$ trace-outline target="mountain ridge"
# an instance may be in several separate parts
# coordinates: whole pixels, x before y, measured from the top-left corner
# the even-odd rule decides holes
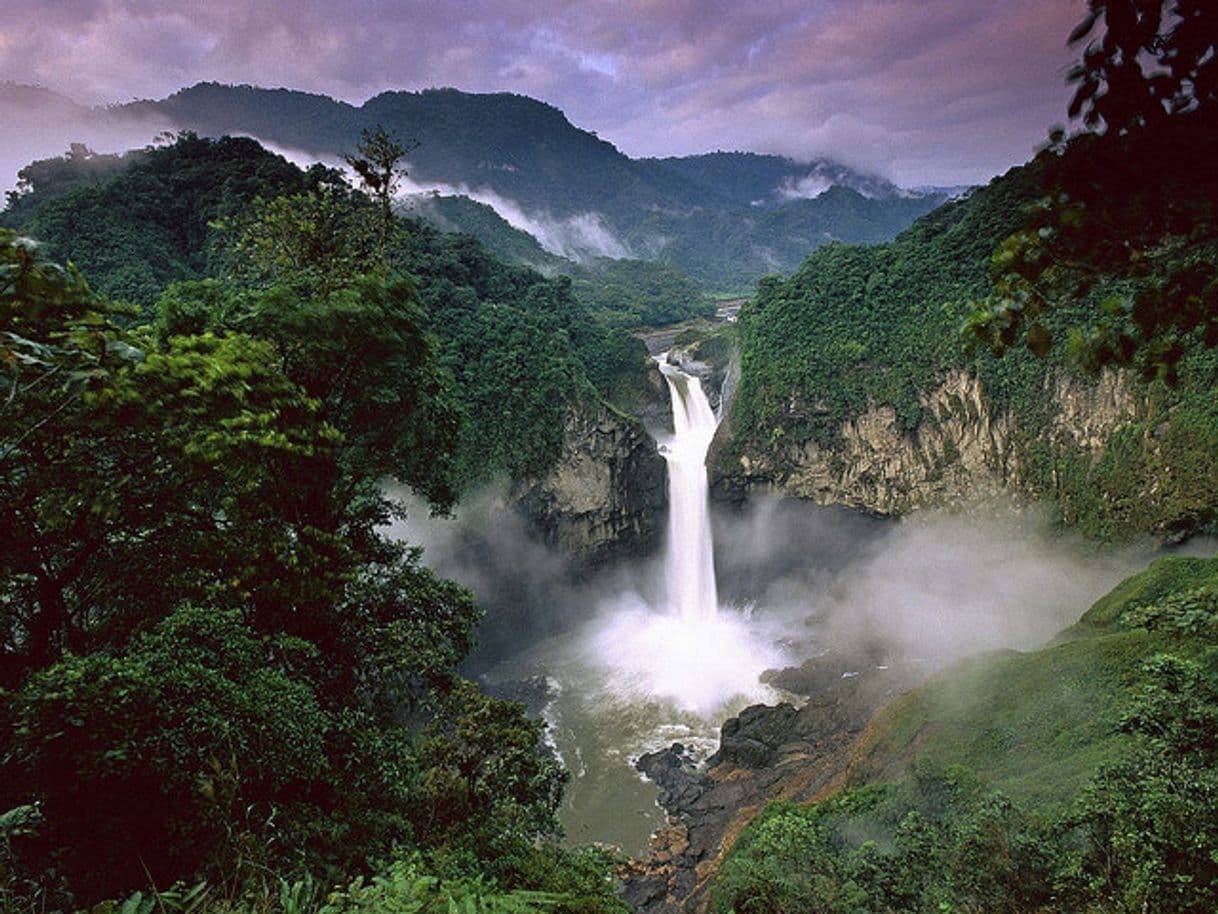
[[[438,189],[443,196],[463,195],[490,205],[513,226],[531,233],[552,253],[578,257],[623,256],[654,261],[682,270],[709,289],[745,291],[762,275],[793,270],[814,246],[833,240],[869,243],[888,239],[946,198],[945,194],[904,191],[884,179],[823,158],[806,162],[749,152],[719,152],[662,159],[632,159],[593,132],[576,126],[554,105],[515,93],[469,93],[453,88],[384,91],[357,105],[301,90],[203,82],[182,89],[160,100],[146,99],[100,108],[71,108],[80,133],[92,123],[146,125],[213,136],[244,134],[285,149],[332,160],[355,151],[362,130],[381,125],[404,139],[419,139],[407,162],[412,191]],[[18,88],[0,89],[0,109],[13,107]],[[65,96],[39,89],[43,108]],[[553,224],[550,238],[536,226]]]

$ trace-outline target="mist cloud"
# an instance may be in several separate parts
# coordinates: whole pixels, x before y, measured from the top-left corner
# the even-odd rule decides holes
[[[1119,581],[1145,567],[1158,549],[1152,544],[1110,550],[1051,527],[1039,511],[1004,508],[971,514],[925,512],[900,521],[878,520],[841,509],[788,500],[756,498],[740,511],[717,505],[715,521],[716,566],[727,632],[748,632],[749,644],[741,642],[738,666],[749,656],[762,665],[796,664],[828,650],[848,654],[871,649],[891,656],[930,661],[928,669],[976,652],[1003,648],[1031,650],[1048,642]],[[488,659],[494,661],[541,639],[564,635],[615,644],[623,636],[610,628],[614,616],[626,618],[637,633],[648,615],[661,615],[664,591],[660,556],[645,557],[590,575],[531,537],[501,496],[488,494],[459,509],[457,519],[432,520],[420,509],[396,533],[427,548],[423,560],[472,587],[488,611]],[[1206,540],[1192,547],[1198,553],[1212,553],[1215,544]],[[647,648],[662,656],[664,635]],[[729,682],[741,680],[739,668]]]
[[[38,93],[39,101],[36,108],[28,104],[21,92],[7,92],[0,86],[0,175],[0,195],[16,188],[18,171],[33,161],[63,155],[72,143],[83,143],[96,153],[117,153],[148,146],[160,134],[171,129],[169,122],[153,118],[111,118],[104,112],[96,112],[46,94]]]

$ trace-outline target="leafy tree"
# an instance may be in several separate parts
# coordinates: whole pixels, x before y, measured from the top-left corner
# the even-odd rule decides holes
[[[1078,85],[1068,111],[1071,118],[1081,117],[1087,127],[1121,134],[1158,126],[1164,117],[1212,105],[1218,98],[1218,67],[1215,63],[1215,43],[1218,39],[1218,12],[1203,0],[1089,0],[1089,11],[1069,37],[1071,46],[1084,43],[1081,60],[1070,69],[1067,80]]]
[[[385,543],[345,589],[340,613],[345,653],[339,668],[347,675],[365,704],[389,715],[404,711],[414,713],[433,703],[434,696],[446,694],[455,684],[455,671],[474,646],[474,630],[482,615],[468,590],[433,573],[421,564],[421,549]]]
[[[46,891],[62,873],[83,904],[143,883],[197,875],[222,881],[227,898],[305,866],[331,883],[365,868],[369,859],[418,850],[486,889],[460,898],[533,898],[512,890],[540,886],[563,897],[563,909],[612,910],[604,858],[569,855],[548,844],[564,776],[555,759],[539,751],[540,725],[456,679],[456,668],[471,646],[478,613],[469,592],[421,567],[418,551],[384,541],[377,529],[397,508],[380,493],[379,480],[392,472],[446,505],[456,433],[449,377],[440,365],[433,325],[410,280],[363,262],[357,229],[369,205],[324,190],[254,207],[247,240],[283,229],[290,245],[247,248],[243,281],[182,283],[164,294],[156,326],[130,329],[122,312],[94,295],[77,273],[44,259],[34,243],[0,233],[0,690],[0,809],[42,810],[5,831],[3,899]],[[454,297],[494,313],[471,286],[521,300],[513,328],[524,328],[502,364],[529,366],[522,356],[537,339],[551,339],[560,350],[554,363],[569,369],[580,396],[590,389],[564,329],[593,346],[567,285],[503,267],[476,251],[427,264],[432,273],[464,274]],[[198,153],[201,174],[216,147],[187,138],[182,154]],[[200,894],[158,895],[157,905]]]
[[[63,156],[34,161],[17,171],[17,189],[7,192],[5,212],[1,215],[6,225],[18,225],[40,204],[77,188],[98,183],[112,176],[139,156],[139,152],[120,154],[97,154],[83,143],[71,143]]]
[[[402,161],[406,155],[419,146],[417,141],[403,143],[380,124],[373,128],[364,128],[355,154],[344,156],[345,161],[358,175],[365,188],[377,202],[381,213],[379,247],[383,257],[387,252],[390,238],[396,226],[391,206],[400,186],[401,180],[407,173]]]
[[[215,272],[212,224],[235,216],[258,196],[268,198],[337,186],[342,177],[319,165],[306,172],[265,150],[253,139],[228,137],[214,140],[183,132],[171,145],[149,148],[124,158],[123,168],[105,176],[93,174],[90,158],[63,158],[57,169],[78,177],[34,184],[31,191],[20,198],[20,207],[6,217],[24,233],[43,241],[57,260],[72,262],[90,277],[97,293],[149,307],[169,282],[201,278]]]
[[[1218,904],[1218,827],[1212,814],[1218,794],[1218,678],[1212,649],[1204,664],[1163,654],[1145,665],[1150,680],[1123,719],[1122,729],[1140,738],[1138,748],[1127,760],[1102,771],[1082,798],[1070,824],[1087,835],[1087,850],[1074,875],[1083,893],[1101,898],[1111,911],[1177,914],[1212,909]]]
[[[319,191],[284,195],[270,199],[257,198],[236,216],[214,224],[223,233],[220,245],[224,250],[227,271],[236,281],[258,287],[287,283],[325,295],[373,270],[377,247],[378,228],[373,224],[371,208],[355,194],[328,187]]]
[[[552,755],[538,751],[544,724],[527,719],[520,704],[493,699],[465,680],[456,684],[424,731],[420,760],[424,768],[419,822],[430,842],[473,853],[483,860],[498,860],[507,868],[512,858],[522,855],[538,835],[553,836],[559,831],[556,815],[567,774]]]
[[[1104,31],[1088,43],[1069,77],[1078,86],[1069,112],[1097,131],[1066,142],[1064,131],[1055,129],[1045,160],[1045,194],[1030,213],[1025,226],[1002,243],[993,256],[993,294],[978,301],[964,328],[971,336],[1000,352],[1022,341],[1033,353],[1044,355],[1055,340],[1047,316],[1073,301],[1090,304],[1090,319],[1072,327],[1068,346],[1075,361],[1094,370],[1104,365],[1135,366],[1144,375],[1175,383],[1180,359],[1192,346],[1218,346],[1218,277],[1213,264],[1218,239],[1215,203],[1218,178],[1210,164],[1218,153],[1218,107],[1215,102],[1217,18],[1211,4],[1182,0],[1168,4],[1144,0],[1096,1],[1070,40],[1081,43],[1103,23]]]
[[[107,321],[104,307],[73,274],[36,262],[23,245],[9,238],[7,250],[14,262],[11,309],[5,316],[8,406],[0,426],[5,473],[0,477],[0,588],[5,638],[3,657],[7,680],[28,666],[41,667],[68,649],[77,651],[140,626],[148,592],[162,594],[162,614],[175,600],[216,591],[219,582],[281,577],[265,565],[299,561],[314,540],[264,512],[268,505],[287,507],[292,479],[308,479],[330,460],[335,431],[316,420],[317,407],[281,374],[270,345],[245,337],[181,336],[159,351]]]
[[[60,864],[80,898],[105,897],[152,878],[158,885],[195,872],[205,861],[227,855],[222,865],[234,867],[244,832],[266,841],[273,829],[276,808],[323,773],[326,718],[309,686],[292,680],[281,666],[267,663],[266,644],[242,624],[238,614],[183,607],[122,650],[68,658],[28,678],[7,709],[12,736],[8,749],[6,795],[37,790],[46,822],[24,850]]]
[[[449,459],[458,430],[449,375],[437,364],[436,342],[425,330],[425,316],[412,282],[399,276],[356,275],[325,291],[312,287],[306,280],[247,291],[212,281],[171,286],[159,304],[158,334],[165,340],[206,329],[250,333],[273,344],[284,373],[318,405],[320,417],[343,433],[337,445],[338,460],[329,476],[313,479],[310,500],[303,505],[313,525],[333,532],[354,519],[339,509],[356,505],[355,494],[363,494],[383,476],[393,475],[443,507],[453,500]],[[365,527],[384,518],[365,517]]]

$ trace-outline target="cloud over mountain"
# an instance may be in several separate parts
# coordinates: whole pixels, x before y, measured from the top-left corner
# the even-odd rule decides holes
[[[608,0],[542,6],[521,0],[394,4],[363,0],[337,5],[319,0],[215,0],[203,5],[160,0],[56,0],[40,5],[37,16],[16,17],[0,26],[0,79],[38,82],[91,104],[160,95],[203,79],[319,90],[357,103],[385,88],[452,85],[471,91],[510,90],[546,99],[633,155],[684,154],[719,148],[747,148],[805,158],[823,154],[886,173],[900,183],[972,183],[1025,159],[1064,109],[1065,36],[1086,7],[1080,0],[1020,0],[994,5],[965,0],[819,0],[777,0],[758,5],[699,0]]]

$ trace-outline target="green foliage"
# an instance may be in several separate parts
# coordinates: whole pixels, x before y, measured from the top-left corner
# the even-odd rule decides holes
[[[324,187],[320,191],[254,199],[250,205],[229,218],[212,224],[221,234],[220,246],[228,272],[240,282],[260,287],[289,284],[326,295],[371,270],[377,253],[379,227],[374,223],[372,207],[360,203],[359,198],[338,188]]]
[[[587,912],[614,910],[605,859],[570,855],[551,846],[564,772],[539,746],[540,725],[456,679],[456,670],[470,649],[478,614],[469,592],[421,567],[418,551],[382,540],[377,528],[397,510],[378,489],[381,477],[395,472],[444,504],[456,442],[446,373],[413,283],[387,272],[291,272],[281,258],[247,284],[214,281],[177,284],[163,297],[157,326],[125,330],[75,271],[44,260],[35,245],[0,234],[0,348],[4,404],[0,411],[0,720],[7,738],[0,759],[0,809],[4,809],[0,896],[6,906],[31,910],[126,896],[106,910],[316,910],[318,900],[305,873],[344,883],[374,860],[421,853],[466,881],[444,896],[462,910],[514,910],[525,904]],[[597,339],[595,328],[570,343],[560,328],[580,316],[567,287],[520,274],[522,324],[544,314],[575,378],[581,377],[572,349]],[[307,195],[259,212],[270,223],[329,206],[334,198]],[[154,888],[202,876],[215,890]],[[487,261],[486,283],[502,282],[504,268]],[[538,337],[524,334],[514,347],[521,353]]]
[[[938,772],[922,768],[914,779],[883,788],[848,792],[812,808],[773,803],[743,834],[712,886],[712,912],[779,912],[820,911],[844,914],[860,911],[982,911],[1011,914],[1043,908],[1051,893],[1047,874],[1052,859],[1041,828],[1004,796],[979,789],[961,768]]]
[[[852,911],[1123,912],[1189,912],[1213,909],[1218,891],[1218,832],[1211,814],[1218,791],[1218,644],[1212,585],[1218,559],[1163,559],[1122,584],[1088,613],[1093,625],[1073,630],[1084,639],[1022,655],[996,655],[958,663],[884,709],[869,725],[870,735],[850,769],[852,787],[814,806],[772,805],[744,831],[711,886],[711,911]],[[1153,631],[1098,631],[1094,623],[1118,618]]]
[[[209,887],[204,881],[189,887],[176,886],[164,890],[136,891],[120,902],[108,900],[93,906],[88,914],[168,914],[202,914],[209,909]]]
[[[0,216],[5,225],[17,226],[41,203],[79,188],[99,183],[122,169],[141,153],[135,151],[124,154],[97,154],[82,143],[71,143],[63,156],[34,161],[19,170],[16,190],[8,191],[5,210]]]
[[[1092,290],[1121,281],[1091,302],[1092,312],[1072,323],[1068,346],[1074,359],[1090,369],[1109,364],[1135,367],[1145,376],[1176,382],[1178,362],[1191,347],[1218,345],[1218,276],[1213,263],[1215,240],[1215,174],[1209,164],[1218,149],[1218,73],[1214,50],[1218,21],[1211,4],[1187,0],[1163,4],[1154,0],[1091,0],[1088,14],[1069,38],[1072,45],[1089,39],[1067,79],[1078,85],[1068,113],[1096,131],[1068,142],[1061,127],[1051,132],[1044,196],[1021,230],[1009,237],[994,255],[994,292],[977,303],[966,330],[999,352],[1011,347],[1021,337],[1034,352],[1048,352],[1055,336],[1040,319],[1067,303],[1086,298]],[[1151,170],[1160,177],[1151,183],[1142,179]]]
[[[605,874],[608,861],[602,851],[559,851],[551,848],[558,888],[550,886],[554,879],[539,878],[539,888],[506,887],[480,873],[456,874],[439,871],[422,854],[410,853],[399,857],[369,876],[360,876],[327,893],[309,873],[291,880],[282,878],[232,897],[209,883],[177,884],[169,889],[137,891],[121,901],[105,901],[93,906],[91,914],[301,914],[405,914],[547,914],[626,914],[626,907],[614,897]]]
[[[1204,664],[1169,656],[1156,656],[1144,667],[1149,680],[1122,719],[1122,729],[1138,737],[1137,749],[1128,759],[1102,770],[1082,797],[1068,824],[1086,836],[1085,852],[1071,867],[1078,893],[1101,899],[1105,910],[1128,912],[1190,912],[1213,909],[1218,902],[1218,830],[1212,812],[1218,796],[1218,677],[1217,655],[1212,647]]]
[[[610,327],[657,326],[674,323],[696,317],[710,317],[714,312],[714,307],[696,284],[680,271],[670,266],[638,260],[615,260],[600,258],[583,264],[573,272],[575,297],[599,320]]]
[[[816,252],[790,280],[765,279],[740,315],[743,375],[731,422],[734,449],[777,453],[779,466],[809,440],[832,449],[842,423],[873,407],[890,407],[905,434],[941,420],[927,409],[923,398],[955,370],[980,378],[990,414],[1011,413],[1023,487],[1056,503],[1061,520],[1098,539],[1121,542],[1150,531],[1174,536],[1209,530],[1214,520],[1218,416],[1212,404],[1218,365],[1206,345],[1210,294],[1212,195],[1199,191],[1207,180],[1186,168],[1155,183],[1138,179],[1162,156],[1194,156],[1198,151],[1186,125],[1167,135],[1141,138],[1138,157],[1082,143],[1059,158],[1050,153],[924,218],[889,245],[867,248],[829,246]],[[1132,359],[1148,375],[1179,383],[1140,386],[1134,394],[1146,404],[1144,420],[1113,436],[1097,459],[1052,429],[1056,379]],[[1073,219],[1043,195],[1069,171],[1081,182],[1091,169],[1124,188],[1118,195],[1097,181],[1087,189],[1086,218],[1062,229],[1047,222]],[[980,304],[965,328],[1006,352],[966,351],[956,332],[970,301]],[[1121,333],[1134,342],[1154,326],[1154,346],[1118,342]],[[987,264],[997,285],[996,298],[984,298]],[[1074,335],[1073,355],[1050,342]],[[961,401],[950,417],[967,416],[973,405]],[[1095,357],[1100,344],[1122,358]],[[718,455],[726,463],[734,455],[730,447]],[[1030,333],[1029,347],[1014,345]]]
[[[643,345],[620,330],[608,330],[596,323],[573,295],[570,279],[547,280],[532,271],[499,263],[468,237],[445,235],[416,222],[401,243],[394,261],[407,264],[417,280],[420,298],[429,304],[430,327],[443,342],[443,363],[454,376],[461,395],[462,419],[455,474],[461,488],[501,475],[514,479],[548,470],[558,456],[566,412],[600,396],[629,397],[632,389],[641,383],[647,360]]]
[[[1106,595],[1095,602],[1082,617],[1076,629],[1082,632],[1098,630],[1106,631],[1134,618],[1133,613],[1141,606],[1153,606],[1178,594],[1209,589],[1218,584],[1218,563],[1210,559],[1193,557],[1167,556],[1155,560],[1147,569],[1124,580]]]
[[[1153,605],[1135,607],[1122,617],[1122,624],[1127,627],[1143,627],[1152,631],[1164,629],[1178,635],[1208,636],[1212,640],[1218,640],[1218,592],[1213,585],[1174,593]]]
[[[288,792],[319,777],[325,764],[322,749],[326,720],[311,689],[266,662],[266,646],[231,613],[183,607],[120,652],[101,652],[66,659],[30,677],[13,696],[8,710],[12,727],[6,792],[37,791],[46,820],[31,851],[61,863],[75,891],[85,898],[108,895],[145,879],[144,866],[161,882],[190,872],[215,856],[231,867],[238,833],[248,830],[264,838]]]
[[[741,312],[742,380],[732,418],[733,432],[743,441],[764,446],[776,430],[798,442],[812,439],[827,442],[843,419],[877,404],[892,406],[905,429],[914,428],[925,418],[920,398],[947,369],[967,365],[981,371],[1000,399],[1039,402],[1040,371],[1031,377],[1022,365],[968,360],[954,336],[962,313],[954,303],[969,298],[984,287],[984,265],[994,244],[1019,222],[1019,208],[1037,182],[1035,167],[1024,167],[921,219],[890,244],[867,247],[830,244],[817,250],[790,279],[765,278]]]
[[[456,669],[474,646],[474,630],[482,616],[469,591],[454,582],[439,577],[420,563],[421,549],[379,543],[375,553],[345,587],[339,616],[343,627],[339,641],[330,651],[342,650],[340,679],[359,694],[363,703],[390,714],[401,709],[417,711],[430,702],[432,695],[445,693],[453,684]],[[341,658],[331,655],[332,663]]]
[[[396,861],[384,875],[377,875],[367,882],[361,879],[355,881],[342,892],[333,893],[317,914],[541,914],[559,909],[565,899],[560,895],[546,892],[523,890],[503,891],[478,878],[441,879],[426,872],[417,861]]]
[[[556,835],[559,828],[556,816],[567,774],[550,754],[538,752],[544,725],[527,719],[520,705],[490,698],[467,682],[457,682],[424,731],[420,757],[425,768],[420,817],[429,835],[452,852],[464,851],[493,864],[500,872],[511,873],[513,857],[526,856],[535,835]]]
[[[390,473],[442,506],[452,503],[447,459],[458,431],[450,379],[437,364],[437,344],[424,329],[426,318],[411,282],[399,277],[355,276],[323,292],[299,283],[246,292],[222,287],[211,281],[171,286],[159,305],[158,333],[164,340],[202,330],[250,333],[273,344],[286,376],[318,404],[320,417],[342,431],[337,453],[346,486],[373,484]],[[318,527],[333,526],[319,506]]]
[[[366,191],[377,203],[380,214],[379,223],[378,253],[383,263],[388,251],[389,239],[395,229],[395,222],[392,210],[392,203],[402,180],[407,173],[401,162],[406,155],[418,146],[417,142],[404,144],[382,125],[378,124],[373,128],[366,128],[362,131],[356,154],[344,156],[345,161],[357,174]]]
[[[548,280],[532,271],[499,263],[469,238],[443,235],[421,224],[404,222],[384,239],[376,207],[323,168],[303,173],[247,140],[204,140],[185,134],[169,147],[148,150],[106,181],[57,197],[35,191],[22,198],[29,228],[45,234],[55,252],[77,258],[102,289],[148,306],[160,296],[161,333],[200,333],[206,328],[255,333],[244,321],[247,311],[283,307],[282,330],[302,330],[315,346],[325,339],[313,332],[319,321],[349,319],[327,352],[314,349],[302,355],[316,359],[314,373],[341,378],[345,365],[374,363],[378,354],[349,344],[385,310],[385,331],[401,336],[405,309],[419,308],[409,319],[437,334],[440,360],[457,382],[453,388],[442,371],[415,388],[420,395],[414,406],[382,401],[380,417],[393,416],[382,438],[398,433],[394,473],[442,504],[451,500],[456,490],[502,475],[513,479],[547,470],[556,457],[565,411],[600,396],[632,403],[643,383],[646,361],[642,346],[623,332],[607,330],[575,299],[568,279]],[[245,292],[197,284],[204,277],[233,279]],[[387,371],[370,389],[376,396],[394,390]],[[347,454],[369,453],[345,427]],[[457,435],[457,420],[464,425],[456,451],[440,441]],[[417,360],[397,389],[419,380]],[[264,314],[256,332],[274,335]],[[406,275],[413,276],[417,294],[406,290]],[[166,282],[192,281],[164,292]],[[309,319],[314,327],[288,327]],[[128,272],[140,288],[128,288]]]
[[[1181,360],[1189,351],[1218,344],[1218,281],[1212,264],[1215,245],[1214,174],[1204,164],[1217,150],[1214,111],[1198,111],[1170,119],[1156,128],[1118,137],[1085,135],[1053,146],[1040,157],[1045,166],[1044,190],[1018,230],[996,247],[991,266],[991,293],[975,302],[964,332],[999,353],[1023,343],[1040,355],[1065,339],[1070,360],[1091,372],[1107,365],[1131,366],[1145,376],[1176,384]],[[1154,183],[1139,180],[1152,166],[1162,178]]]
[[[335,180],[332,174],[321,168],[305,173],[247,138],[204,139],[184,133],[171,145],[146,150],[107,180],[63,193],[33,191],[21,199],[23,211],[29,214],[20,224],[21,231],[45,241],[55,258],[72,262],[92,278],[99,293],[147,307],[170,281],[203,277],[210,269],[209,245],[210,223],[236,214],[257,196],[269,197],[302,192]]]

